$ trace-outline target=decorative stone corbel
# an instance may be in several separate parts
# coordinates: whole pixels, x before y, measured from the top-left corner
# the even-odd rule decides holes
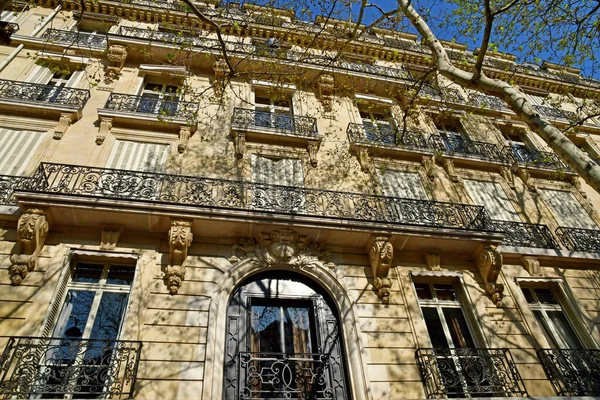
[[[441,270],[441,257],[439,249],[425,249],[424,252],[424,259],[426,264],[429,269],[433,271],[437,271]]]
[[[359,147],[356,149],[356,153],[358,161],[361,167],[361,170],[365,173],[369,173],[369,174],[373,172],[373,163],[367,149],[363,147]]]
[[[514,179],[514,175],[509,167],[503,166],[502,165],[499,169],[500,174],[508,184],[511,189],[514,189],[515,187]]]
[[[317,167],[318,163],[317,157],[317,153],[320,146],[320,141],[316,140],[309,140],[307,144],[307,150],[309,158],[310,165],[313,167]]]
[[[426,172],[426,174],[430,181],[433,181],[435,176],[434,165],[435,167],[435,157],[433,156],[423,156],[421,162],[422,165]]]
[[[587,194],[586,192],[582,190],[581,182],[578,176],[571,176],[569,179],[569,181],[578,191],[584,198],[587,198]]]
[[[19,245],[19,254],[14,254],[10,256],[11,265],[9,269],[10,279],[12,285],[20,285],[23,279],[35,268],[39,254],[44,244],[49,229],[49,225],[44,211],[39,209],[29,209],[19,218],[17,230],[17,238]]]
[[[166,269],[165,276],[167,287],[171,295],[177,294],[185,278],[185,266],[183,265],[187,257],[188,250],[193,240],[193,235],[191,230],[192,226],[192,222],[187,220],[175,220],[171,222],[171,227],[169,231],[169,239],[170,253],[169,264]]]
[[[53,130],[53,139],[58,140],[62,139],[62,138],[66,132],[66,131],[70,126],[72,122],[72,115],[68,113],[61,113],[61,115],[59,121],[57,125]]]
[[[459,178],[455,171],[454,164],[452,160],[444,159],[442,162],[445,170],[452,181],[453,182],[459,182]]]
[[[522,265],[526,271],[531,275],[529,276],[541,276],[541,272],[539,260],[537,258],[533,257],[522,256],[520,260]]]
[[[180,128],[179,135],[179,139],[177,149],[179,154],[183,154],[187,147],[187,144],[189,140],[191,133],[191,127],[185,125],[181,125]]]
[[[536,192],[537,189],[534,184],[533,180],[530,175],[529,172],[522,168],[518,168],[518,175],[521,179],[527,188],[529,190],[532,192]]]
[[[107,59],[111,62],[111,66],[109,67],[109,71],[116,73],[120,73],[126,61],[128,54],[125,46],[119,45],[111,45],[107,52]]]
[[[324,112],[328,113],[332,112],[333,104],[334,80],[333,76],[327,74],[323,74],[319,77],[318,86],[322,107],[323,106]]]
[[[245,147],[246,143],[245,132],[235,131],[233,132],[234,144],[234,150],[235,158],[238,159],[242,159],[245,153]]]
[[[98,145],[102,145],[112,127],[112,118],[101,117],[99,131],[96,137],[95,143]]]
[[[372,269],[375,289],[377,290],[377,294],[384,304],[388,304],[390,298],[392,282],[388,277],[393,258],[393,246],[389,240],[390,238],[386,236],[377,236],[370,239],[367,248],[369,252],[370,261]]]
[[[228,66],[225,60],[221,59],[217,60],[213,63],[213,68],[215,79],[213,85],[213,89],[215,96],[219,97],[223,95],[224,91],[225,83],[225,78],[229,70]]]
[[[482,244],[477,249],[474,254],[476,264],[484,282],[486,292],[494,304],[498,307],[502,307],[502,302],[504,287],[503,285],[497,283],[497,279],[501,270],[502,264],[502,256],[500,252],[498,252],[494,246]]]
[[[121,234],[123,231],[123,227],[115,225],[101,225],[101,239],[100,250],[113,250],[115,249]]]

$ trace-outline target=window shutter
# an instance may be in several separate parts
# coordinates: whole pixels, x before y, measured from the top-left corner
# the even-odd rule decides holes
[[[71,76],[67,82],[65,86],[71,88],[77,88],[81,80],[85,75],[86,71],[84,70],[79,70],[72,73]]]
[[[33,70],[26,79],[26,82],[33,83],[44,84],[48,84],[52,78],[54,74],[52,72],[49,68],[38,65],[37,64]]]
[[[572,327],[576,332],[578,337],[586,349],[596,349],[597,346],[588,329],[581,319],[581,313],[579,313],[565,292],[564,288],[559,284],[554,284],[552,287],[552,291],[562,307]]]
[[[0,174],[11,175],[19,175],[23,173],[29,162],[43,139],[44,132],[14,130],[5,128],[0,128]]]
[[[14,11],[8,10],[6,11],[2,11],[1,13],[0,20],[4,22],[15,22],[18,18],[19,14]]]
[[[426,200],[428,199],[426,192],[424,188],[419,173],[410,173],[388,170],[383,174],[381,178],[383,186],[383,191],[386,196],[404,198]]]
[[[304,179],[301,160],[297,159],[290,159],[286,158],[279,160],[274,160],[256,155],[252,155],[251,161],[252,165],[252,178],[253,182],[267,184],[302,187]]]
[[[521,221],[510,200],[502,188],[500,184],[496,183],[470,180],[464,180],[464,183],[471,198],[476,205],[484,206],[490,215],[492,219],[506,221],[521,222]]]
[[[597,226],[572,193],[567,191],[547,190],[540,190],[543,198],[554,212],[561,226],[576,228],[591,229],[598,229]]]
[[[107,164],[107,168],[121,169],[148,172],[162,172],[168,155],[168,145],[146,143],[117,140],[109,157]]]
[[[544,97],[538,96],[537,95],[525,94],[525,96],[529,102],[533,105],[535,105],[542,106],[544,102]]]
[[[52,333],[64,301],[68,284],[70,280],[72,271],[71,272],[72,253],[70,253],[65,257],[65,261],[63,265],[64,274],[60,279],[53,296],[54,300],[45,321],[41,335],[43,337],[48,337]]]

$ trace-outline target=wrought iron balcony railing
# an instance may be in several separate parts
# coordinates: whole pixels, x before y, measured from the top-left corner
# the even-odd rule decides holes
[[[11,337],[0,358],[0,398],[81,398],[126,399],[131,398],[134,388],[140,352],[142,346],[141,342],[32,337]]]
[[[40,37],[45,39],[49,42],[63,43],[67,44],[90,48],[105,49],[107,48],[107,36],[104,34],[97,34],[74,31],[70,31],[54,29],[52,28],[45,31]]]
[[[239,362],[238,377],[240,398],[249,399],[273,399],[285,398],[320,399],[331,398],[335,392],[333,375],[332,370],[340,360],[331,361],[329,355],[315,353],[307,354],[259,353],[239,352]]]
[[[533,108],[540,114],[547,117],[573,120],[577,120],[577,114],[570,111],[560,110],[554,107],[541,105],[533,105]]]
[[[243,210],[355,221],[364,221],[393,224],[478,231],[489,231],[489,218],[484,208],[479,206],[390,197],[297,187],[291,187],[209,178],[68,165],[41,163],[34,177],[29,191],[62,195],[71,195],[132,201],[155,202],[231,210]]]
[[[31,178],[27,177],[17,176],[0,175],[0,205],[7,205],[14,204],[13,192],[17,189],[22,189],[27,188],[30,183]]]
[[[560,396],[600,396],[600,350],[578,349],[540,349],[538,354],[545,371],[556,392]]]
[[[420,132],[408,131],[402,132],[391,126],[389,130],[385,130],[372,126],[365,126],[364,124],[350,123],[347,128],[347,135],[351,143],[371,143],[379,145],[418,150],[430,149],[426,139]]]
[[[503,111],[511,111],[506,103],[502,100],[494,96],[491,96],[480,93],[472,93],[469,95],[468,104],[473,105],[479,107],[496,110]]]
[[[234,112],[232,118],[232,124],[238,127],[242,127],[247,128],[251,127],[262,128],[270,128],[286,132],[284,133],[300,136],[316,137],[318,134],[316,119],[312,117],[294,115],[279,113],[274,113],[267,111],[243,109],[241,108],[234,108]]]
[[[574,172],[562,159],[552,152],[545,152],[527,148],[520,146],[519,147],[513,146],[505,146],[502,151],[507,158],[520,165],[531,167],[556,171],[569,172]]]
[[[158,8],[167,9],[185,12],[189,11],[189,6],[182,2],[177,0],[121,0],[121,4],[129,4],[145,6],[153,8]]]
[[[565,227],[560,227],[555,230],[556,235],[567,249],[571,251],[591,252],[600,253],[600,230]]]
[[[443,153],[460,156],[485,160],[502,163],[508,163],[507,159],[501,150],[495,144],[458,138],[444,137],[440,135],[431,135],[429,138],[429,143],[430,147]]]
[[[88,100],[90,96],[89,90],[64,87],[24,82],[5,80],[0,80],[0,98],[21,100],[25,101],[49,103],[82,108]]]
[[[502,244],[509,246],[558,249],[559,247],[547,225],[508,221],[492,220],[491,225],[494,231],[504,232],[504,238]]]
[[[139,96],[115,93],[111,93],[105,105],[104,109],[135,113],[156,115],[160,119],[167,121],[174,118],[181,119],[191,122],[196,122],[199,108],[198,103],[177,100],[177,95],[166,95],[162,98],[158,96]]]
[[[508,349],[480,349],[472,348],[450,349],[421,349],[416,350],[416,358],[425,387],[427,398],[462,397],[493,397],[516,396],[528,396],[525,387]]]

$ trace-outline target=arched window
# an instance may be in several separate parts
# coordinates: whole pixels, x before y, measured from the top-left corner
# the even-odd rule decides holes
[[[277,271],[276,273],[258,274],[241,284],[230,299],[227,314],[226,347],[224,370],[224,398],[228,400],[257,398],[264,399],[286,398],[313,399],[331,398],[336,399],[348,399],[347,382],[337,313],[327,294],[313,282],[299,275]]]

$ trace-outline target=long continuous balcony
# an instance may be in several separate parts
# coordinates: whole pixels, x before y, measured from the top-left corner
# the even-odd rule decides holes
[[[185,12],[189,11],[189,6],[182,2],[177,0],[121,0],[120,3],[123,4],[128,4],[146,6],[152,8],[159,8],[180,11]]]
[[[21,189],[26,188],[30,181],[29,177],[16,176],[0,175],[0,205],[9,205],[14,204],[14,200],[13,196],[15,189]]]
[[[511,112],[506,103],[502,100],[494,96],[491,96],[480,93],[471,93],[468,100],[468,104],[477,107],[496,110],[496,111]]]
[[[502,244],[507,246],[526,247],[554,249],[558,249],[559,247],[554,238],[550,230],[546,225],[507,221],[493,220],[491,225],[495,231],[503,232],[505,234]]]
[[[578,349],[540,349],[538,355],[546,373],[558,396],[600,396],[600,350]]]
[[[573,171],[562,159],[552,152],[545,152],[532,149],[528,149],[523,147],[517,147],[505,146],[502,151],[506,157],[519,165],[531,168],[544,169],[559,172],[573,173]]]
[[[11,337],[0,358],[0,398],[80,398],[127,399],[132,397],[135,383],[142,342],[32,337]]]
[[[312,117],[295,115],[280,113],[274,113],[267,111],[245,109],[239,108],[235,108],[232,118],[232,125],[237,128],[249,129],[256,128],[263,128],[281,131],[287,134],[297,136],[311,137],[316,138],[318,134],[316,119]]]
[[[29,192],[71,196],[160,203],[228,210],[241,210],[353,221],[365,221],[389,224],[490,232],[488,216],[484,208],[479,206],[409,199],[296,187],[279,186],[247,182],[178,175],[173,175],[59,164],[41,163],[34,177]]]
[[[59,87],[52,85],[48,85],[7,80],[0,80],[0,99],[8,99],[36,103],[34,104],[42,103],[73,107],[79,109],[83,107],[90,97],[90,90],[64,87]]]
[[[556,235],[567,249],[571,251],[591,252],[600,253],[600,230],[587,229],[564,227],[560,227],[555,230]]]
[[[111,93],[104,107],[104,110],[118,111],[121,112],[155,116],[160,120],[169,121],[174,119],[188,122],[192,122],[196,121],[199,107],[198,103],[178,100],[176,96],[170,96],[162,98],[158,96],[139,96],[115,93]]]
[[[522,380],[508,349],[478,349],[472,348],[450,349],[421,349],[416,350],[416,358],[424,384],[427,398],[461,397],[487,397],[528,396]]]
[[[431,148],[446,154],[470,158],[474,158],[501,163],[507,163],[506,157],[502,152],[495,144],[458,138],[443,137],[439,135],[431,135],[428,140]]]
[[[57,43],[70,45],[74,45],[87,48],[98,49],[107,49],[107,36],[104,34],[97,34],[74,31],[70,31],[55,29],[52,28],[45,31],[41,36],[41,38],[45,39],[50,43]]]
[[[540,115],[551,118],[556,119],[562,119],[577,120],[577,114],[573,112],[569,111],[561,110],[550,106],[538,105],[533,105],[533,107]]]
[[[414,150],[416,151],[423,150],[430,150],[430,147],[425,138],[420,132],[408,131],[403,132],[393,127],[387,130],[383,130],[374,126],[366,126],[362,124],[350,123],[347,128],[347,133],[350,143],[355,144],[369,144]]]

